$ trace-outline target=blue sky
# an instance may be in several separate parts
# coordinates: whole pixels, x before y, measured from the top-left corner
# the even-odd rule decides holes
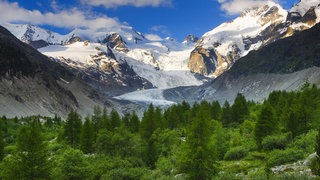
[[[128,24],[144,34],[156,34],[164,38],[168,36],[172,37],[180,41],[188,34],[194,34],[200,37],[206,32],[224,22],[234,18],[244,9],[266,0],[31,0],[33,1],[25,0],[0,0],[0,10],[2,13],[0,23],[6,22],[27,23],[38,25],[63,34],[70,32],[74,28],[99,28],[109,26],[119,26]],[[276,0],[286,9],[288,9],[300,0]]]

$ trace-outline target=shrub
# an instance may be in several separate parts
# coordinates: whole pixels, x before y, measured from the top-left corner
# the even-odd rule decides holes
[[[254,152],[249,153],[247,157],[246,156],[246,160],[260,160],[265,161],[267,158],[267,154],[263,152],[254,151]]]
[[[271,152],[269,157],[268,162],[269,166],[274,166],[279,165],[290,162],[293,162],[303,158],[304,157],[304,153],[302,150],[294,148],[288,148],[290,149],[282,150],[275,150]]]
[[[229,151],[228,150],[224,156],[224,159],[227,160],[238,160],[245,157],[248,153],[248,151],[245,147],[241,146],[236,147],[232,148]]]
[[[289,142],[291,138],[291,134],[283,134],[281,135],[274,135],[268,136],[263,139],[261,144],[263,148],[263,149],[267,150],[280,149],[284,149]]]
[[[317,157],[312,158],[311,160],[310,167],[312,174],[317,175],[319,176],[320,174],[320,161],[319,157],[315,156]]]
[[[308,133],[302,134],[294,138],[292,142],[289,145],[288,143],[288,147],[293,148],[295,148],[303,150],[305,153],[306,154],[310,154],[314,152],[314,149],[316,141],[317,131],[315,130],[310,130]]]
[[[101,179],[124,179],[137,180],[141,179],[144,174],[148,172],[148,170],[147,169],[139,168],[123,168],[119,169],[114,169],[110,171],[106,174],[101,177]]]

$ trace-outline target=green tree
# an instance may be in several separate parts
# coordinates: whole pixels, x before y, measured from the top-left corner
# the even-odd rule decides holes
[[[46,142],[43,140],[43,136],[41,132],[41,125],[37,119],[32,119],[28,126],[22,126],[19,130],[16,141],[17,149],[17,153],[12,155],[12,156],[5,159],[2,165],[3,171],[2,178],[5,179],[46,179],[50,178],[50,163],[48,160],[49,155]]]
[[[82,152],[79,150],[71,148],[70,148],[66,150],[65,150],[61,156],[56,160],[56,167],[54,168],[52,173],[54,177],[54,179],[73,180],[84,180],[91,176],[90,175],[89,164],[87,160],[84,156]]]
[[[136,135],[129,132],[128,129],[123,126],[116,128],[113,132],[105,130],[104,129],[99,132],[96,144],[97,151],[99,154],[103,154],[113,156],[118,156],[123,158],[128,157],[135,157],[140,156],[141,150],[141,143],[140,138]]]
[[[129,113],[125,113],[124,116],[123,116],[121,121],[123,126],[127,128],[128,130],[130,126],[130,122],[131,114]]]
[[[0,162],[4,157],[4,150],[5,144],[4,140],[3,125],[2,118],[0,118]]]
[[[97,153],[102,154],[111,154],[113,149],[112,144],[112,132],[109,131],[105,129],[101,129],[98,134],[97,139],[95,145]]]
[[[163,117],[164,115],[164,119],[163,126],[165,128],[173,129],[177,128],[180,120],[178,119],[180,119],[177,111],[176,105],[173,105],[173,106],[169,108],[165,111]]]
[[[212,115],[211,113],[213,119],[215,120],[219,120],[221,119],[222,109],[219,102],[217,101],[213,101],[211,107],[212,105],[211,111]]]
[[[103,122],[101,108],[98,106],[94,106],[94,110],[92,111],[94,111],[92,117],[91,116],[92,122],[93,132],[94,140],[96,140],[98,131],[100,130],[103,125]]]
[[[249,114],[249,111],[246,99],[245,98],[241,93],[238,93],[235,99],[233,106],[232,105],[232,110],[233,122],[240,124],[246,119]]]
[[[85,154],[92,153],[93,149],[94,136],[93,129],[89,116],[87,116],[84,123],[82,127],[80,139],[80,147],[81,149]]]
[[[80,136],[82,127],[82,123],[80,115],[76,112],[70,112],[65,123],[65,124],[63,132],[63,137],[68,144],[72,147],[78,147],[80,143]]]
[[[206,108],[200,108],[195,116],[192,121],[192,124],[188,131],[186,139],[186,148],[182,158],[181,168],[183,172],[187,173],[190,179],[211,179],[216,172],[215,163],[217,156],[216,148],[214,146],[212,142],[212,133],[211,131],[212,127],[211,120],[209,116],[207,116],[208,113]],[[210,108],[209,111],[210,114]]]
[[[136,113],[137,112],[133,111],[130,118],[129,124],[129,128],[132,133],[138,133],[139,131],[140,122],[139,118]]]
[[[114,109],[113,108],[110,114],[110,120],[111,128],[113,129],[120,126],[121,122],[120,116],[119,116],[118,112]]]
[[[108,114],[108,112],[106,108],[104,108],[102,114],[102,124],[99,130],[101,129],[112,130],[110,118]]]
[[[273,132],[277,130],[277,125],[276,120],[275,113],[272,107],[269,103],[265,103],[262,108],[260,114],[259,114],[257,122],[255,126],[254,132],[258,147],[261,149],[261,143],[263,138],[267,136],[272,134]]]
[[[158,122],[155,120],[160,118],[158,117],[156,117],[156,115],[154,107],[152,104],[150,104],[148,110],[146,112],[145,111],[140,125],[140,129],[139,131],[142,138],[148,140],[151,136],[154,131],[158,128],[159,128],[159,122]]]
[[[228,101],[225,101],[225,102],[222,109],[221,119],[222,123],[224,126],[228,126],[232,121],[232,110]]]

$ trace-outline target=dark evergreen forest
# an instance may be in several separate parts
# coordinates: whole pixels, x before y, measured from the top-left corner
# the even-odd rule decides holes
[[[1,179],[127,179],[245,179],[309,179],[320,174],[320,158],[316,155],[309,159],[308,163],[298,170],[293,168],[278,172],[274,167],[302,161],[315,152],[320,153],[319,127],[320,123],[320,89],[306,82],[299,91],[292,92],[278,91],[272,92],[266,100],[262,103],[247,101],[243,94],[238,94],[234,102],[226,102],[220,105],[218,101],[210,102],[204,101],[191,105],[185,102],[178,104],[166,109],[155,107],[151,104],[140,120],[135,111],[121,116],[114,110],[108,112],[105,108],[94,107],[93,114],[83,118],[76,112],[71,112],[66,119],[37,116],[16,118],[1,117],[0,146],[0,154],[1,162],[0,171]]]

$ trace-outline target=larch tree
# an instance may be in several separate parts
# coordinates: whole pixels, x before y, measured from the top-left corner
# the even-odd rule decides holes
[[[82,123],[80,115],[76,112],[70,112],[65,123],[63,133],[63,137],[67,144],[68,144],[72,147],[78,147],[80,144],[80,136],[82,127]]]
[[[82,127],[80,139],[80,148],[85,154],[92,153],[93,151],[94,138],[94,134],[92,124],[90,120],[89,116],[87,116],[84,123]]]

